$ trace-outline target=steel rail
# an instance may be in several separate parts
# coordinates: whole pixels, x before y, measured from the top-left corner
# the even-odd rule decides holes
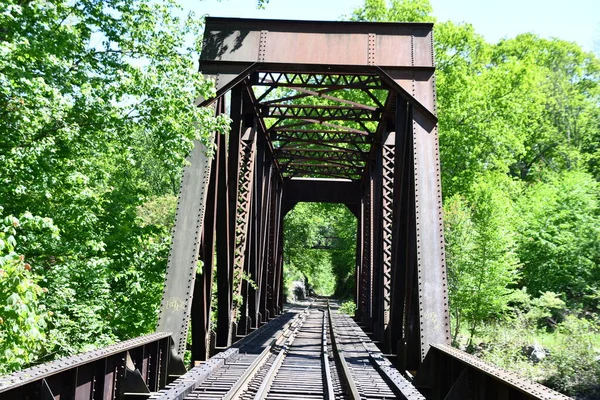
[[[335,400],[335,395],[329,362],[329,358],[327,342],[327,314],[324,310],[323,312],[322,342],[322,358],[324,377],[324,384],[328,387],[324,391],[325,398],[329,400]]]
[[[276,360],[280,359],[279,363],[283,358],[283,354],[292,342],[297,332],[301,327],[306,319],[307,315],[310,313],[309,309],[312,305],[312,302],[294,321],[280,336],[278,339],[273,341],[270,346],[266,347],[256,359],[252,363],[234,385],[226,394],[223,398],[223,400],[228,400],[239,399],[243,393],[247,390],[249,385],[252,380],[267,361],[272,352],[272,350],[283,342],[288,342],[283,345],[281,350],[280,350]]]
[[[343,355],[343,350],[339,348],[337,337],[335,330],[335,324],[331,312],[329,302],[327,302],[327,311],[329,320],[330,334],[334,356],[339,366],[341,366],[341,371],[340,378],[346,383],[348,391],[348,395],[351,400],[360,400],[361,396],[357,386],[352,377],[350,369]]]
[[[425,400],[425,397],[404,377],[396,370],[382,354],[374,354],[367,346],[364,341],[361,341],[363,348],[369,355],[369,359],[376,369],[391,388],[399,397],[400,399],[413,400]]]
[[[294,322],[295,318],[290,321],[283,323],[281,327],[274,330],[260,328],[234,344],[234,346],[222,352],[217,354],[198,367],[193,368],[184,375],[170,384],[159,392],[151,394],[150,399],[157,400],[182,400],[185,398],[198,387],[205,383],[211,376],[227,366],[235,363],[235,359],[240,355],[240,349],[244,349],[248,346],[252,347],[252,344],[263,339],[265,334],[272,337],[275,333],[278,340]],[[283,315],[276,318],[272,323],[285,316]],[[275,342],[272,338],[271,343]]]

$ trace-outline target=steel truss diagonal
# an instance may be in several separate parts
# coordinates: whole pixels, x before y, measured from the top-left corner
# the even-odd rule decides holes
[[[247,239],[249,224],[249,218],[251,207],[252,192],[254,176],[254,162],[256,151],[256,141],[254,135],[253,129],[249,129],[247,133],[250,137],[244,138],[240,141],[240,153],[238,194],[235,215],[235,246],[233,267],[234,269],[233,273],[234,291],[238,296],[241,294],[244,268],[245,255],[247,244]]]
[[[394,190],[394,162],[395,146],[388,144],[384,144],[382,154],[383,161],[382,166],[383,171],[382,194],[382,205],[383,253],[383,257],[382,261],[383,267],[383,324],[384,330],[387,329],[390,321],[391,293],[392,263],[392,237]]]

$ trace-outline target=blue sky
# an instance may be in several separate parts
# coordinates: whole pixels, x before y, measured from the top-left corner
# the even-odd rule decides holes
[[[513,37],[520,33],[532,32],[546,38],[553,37],[576,42],[588,51],[595,51],[600,55],[600,0],[430,0],[434,10],[434,14],[440,21],[451,20],[457,22],[465,21],[472,24],[478,33],[482,34],[489,42],[496,42],[500,39]],[[251,18],[300,19],[317,20],[338,20],[343,14],[350,14],[353,9],[362,4],[363,0],[271,0],[264,10],[256,10],[256,0],[179,0],[186,10],[192,10],[199,14],[208,14],[212,16]]]

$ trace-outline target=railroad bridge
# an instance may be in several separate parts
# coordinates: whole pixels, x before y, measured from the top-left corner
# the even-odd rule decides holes
[[[450,347],[447,281],[445,263],[432,23],[358,23],[207,18],[199,71],[216,82],[216,96],[198,100],[198,107],[211,107],[217,115],[226,113],[232,120],[229,135],[213,134],[208,143],[196,142],[183,175],[164,290],[156,333],[32,368],[0,379],[0,399],[98,399],[287,398],[520,399],[552,399],[564,396]],[[355,319],[337,312],[334,304],[318,301],[304,308],[284,308],[283,281],[283,217],[299,202],[328,202],[345,204],[357,219]],[[189,335],[193,368],[187,370],[183,360]],[[216,279],[216,323],[210,321],[214,279]]]

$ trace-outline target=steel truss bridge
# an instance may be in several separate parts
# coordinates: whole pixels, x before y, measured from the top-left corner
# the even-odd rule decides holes
[[[199,100],[197,105],[231,117],[230,135],[213,134],[209,143],[196,142],[183,175],[157,333],[34,367],[0,379],[0,399],[84,399],[285,398],[518,399],[558,399],[564,396],[449,346],[450,336],[441,195],[432,24],[325,22],[207,18],[199,70],[216,82],[216,96]],[[344,203],[357,218],[356,277],[357,314],[354,321],[323,302],[301,309],[283,311],[283,217],[299,202]],[[210,324],[213,275],[218,289],[216,326]],[[191,356],[196,366],[187,370],[182,360],[191,326]]]

